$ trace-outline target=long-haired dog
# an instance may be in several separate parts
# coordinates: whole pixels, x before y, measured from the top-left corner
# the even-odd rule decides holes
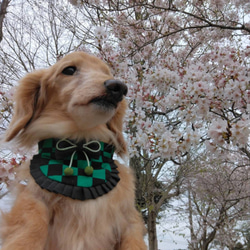
[[[39,151],[30,162],[21,166],[26,184],[21,183],[15,202],[10,212],[3,215],[1,228],[2,250],[145,250],[146,246],[143,239],[144,227],[142,220],[134,205],[134,180],[130,169],[112,158],[114,151],[119,155],[125,155],[126,147],[122,132],[123,117],[126,109],[126,102],[124,98],[127,92],[126,85],[113,77],[108,66],[98,58],[83,52],[75,52],[66,56],[48,69],[40,70],[28,74],[21,80],[16,92],[14,113],[6,137],[7,142],[15,138],[19,146],[30,147],[38,143]]]

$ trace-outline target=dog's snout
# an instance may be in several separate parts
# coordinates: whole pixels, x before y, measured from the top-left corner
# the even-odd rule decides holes
[[[120,99],[121,98],[127,94],[128,90],[127,86],[122,82],[120,80],[114,79],[109,79],[111,80],[106,80],[104,83],[106,90],[116,98]]]

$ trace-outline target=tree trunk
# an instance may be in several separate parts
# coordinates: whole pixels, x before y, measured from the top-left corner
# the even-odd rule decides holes
[[[149,250],[158,250],[157,232],[156,227],[156,213],[154,209],[149,207],[148,210],[148,234]]]
[[[215,228],[208,236],[204,237],[202,245],[202,249],[200,250],[208,250],[210,244],[214,239],[217,231]]]
[[[3,21],[7,12],[7,8],[10,2],[10,0],[2,0],[0,4],[0,43],[3,37],[2,28],[3,30]]]

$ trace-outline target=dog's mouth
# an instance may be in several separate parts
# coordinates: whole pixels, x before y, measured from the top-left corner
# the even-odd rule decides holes
[[[114,109],[117,108],[118,103],[122,100],[122,97],[118,99],[108,95],[102,95],[104,96],[99,96],[92,99],[89,103],[92,103],[101,107],[104,108]]]

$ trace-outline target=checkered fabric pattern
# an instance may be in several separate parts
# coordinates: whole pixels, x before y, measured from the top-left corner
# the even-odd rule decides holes
[[[77,146],[77,147],[68,152],[66,151],[59,151],[56,146],[59,140],[51,138],[39,142],[39,153],[33,156],[30,167],[31,174],[37,183],[43,188],[51,192],[58,193],[76,199],[84,200],[96,198],[112,190],[120,179],[119,178],[117,168],[112,158],[115,150],[113,146],[103,142],[99,142],[100,150],[94,152],[88,149],[83,149],[82,145],[86,143],[85,141],[77,142],[70,140],[65,140]],[[68,167],[72,159],[71,167],[74,173],[70,176],[66,176],[64,170]],[[89,165],[93,167],[93,172],[91,176],[85,174],[84,169]],[[94,142],[92,146],[89,143],[89,147],[96,147]],[[67,147],[67,145],[63,145],[62,146]]]

